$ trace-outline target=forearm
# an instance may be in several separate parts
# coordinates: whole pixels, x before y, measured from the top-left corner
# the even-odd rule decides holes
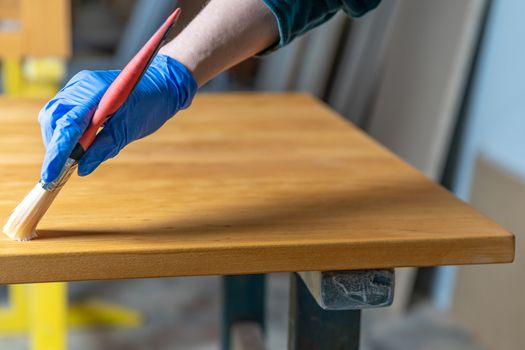
[[[182,63],[191,71],[199,86],[201,86],[221,72],[267,48],[278,41],[279,34],[275,18],[262,0],[211,0],[207,5],[187,27],[174,39],[161,49],[160,53],[170,56]]]

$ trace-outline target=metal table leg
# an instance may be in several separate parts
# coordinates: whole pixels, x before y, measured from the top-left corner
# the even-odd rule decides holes
[[[295,274],[291,274],[291,290],[288,350],[295,350],[334,349],[339,350],[357,350],[359,346],[360,320],[360,310],[364,308],[389,306],[393,302],[394,279],[394,270],[364,270],[357,271],[310,272]]]
[[[355,350],[359,348],[360,319],[360,309],[389,306],[393,302],[394,280],[394,270],[375,270],[312,272],[291,273],[291,290],[288,349],[293,350],[312,350],[316,349]],[[223,305],[222,350],[231,350],[232,342],[231,337],[232,329],[238,340],[238,349],[254,348],[253,339],[261,339],[260,331],[253,327],[263,329],[265,312],[265,275],[243,275],[241,276],[224,276],[223,281]]]
[[[258,323],[262,329],[264,329],[265,311],[265,275],[261,274],[259,275],[240,275],[224,276],[222,290],[223,294],[222,327],[222,350],[231,350],[231,332],[235,324],[248,321]]]

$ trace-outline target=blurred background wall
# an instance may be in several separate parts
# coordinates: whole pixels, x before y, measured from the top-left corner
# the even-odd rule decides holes
[[[461,143],[455,161],[451,184],[456,194],[502,224],[516,234],[516,258],[514,264],[492,268],[484,266],[459,268],[457,279],[457,286],[452,308],[456,316],[475,331],[490,349],[525,349],[525,302],[522,297],[525,286],[525,262],[523,258],[525,247],[523,240],[525,229],[525,115],[523,104],[525,69],[523,65],[525,58],[525,50],[515,43],[525,36],[525,23],[521,15],[525,9],[525,2],[512,0],[492,2],[470,88],[464,104],[463,124],[458,133],[458,139]]]
[[[366,312],[364,321],[374,325],[364,339],[371,349],[391,349],[384,341],[385,336],[404,338],[408,328],[414,334],[425,324],[438,333],[435,350],[453,348],[444,339],[457,339],[457,329],[464,329],[466,336],[462,348],[471,348],[525,349],[525,304],[521,295],[525,285],[523,263],[520,254],[524,249],[521,239],[525,230],[525,218],[522,214],[525,202],[525,117],[521,102],[525,93],[525,51],[521,42],[525,34],[525,2],[518,0],[383,0],[378,9],[359,19],[350,19],[339,13],[324,25],[301,37],[288,46],[270,55],[250,59],[222,74],[203,87],[201,91],[301,91],[315,95],[408,162],[514,232],[517,237],[517,259],[515,264],[506,266],[455,268],[403,269],[397,273],[396,301],[392,308]],[[72,48],[61,83],[82,69],[116,69],[123,66],[157,27],[177,1],[171,0],[70,0]],[[184,12],[174,34],[180,31],[203,6],[203,1],[178,1]],[[18,0],[0,0],[0,32],[12,30],[13,22],[4,6]],[[286,283],[277,274],[271,284],[276,288],[271,292],[285,296]],[[21,68],[30,67],[35,56],[27,55],[21,61]],[[8,84],[4,57],[2,76],[4,93]],[[21,69],[25,79],[31,80],[32,69]],[[282,339],[275,341],[275,349],[284,344]],[[1,46],[2,57],[9,56]],[[285,336],[276,329],[277,338]],[[207,285],[200,279],[196,286]],[[273,314],[283,306],[276,305]]]

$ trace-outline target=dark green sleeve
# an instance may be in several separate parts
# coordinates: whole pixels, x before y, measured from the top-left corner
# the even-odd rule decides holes
[[[273,49],[284,46],[290,42],[297,36],[323,23],[333,16],[338,11],[342,9],[349,15],[353,17],[358,17],[363,15],[377,6],[381,0],[263,0],[274,15],[278,25],[280,37],[280,41]]]

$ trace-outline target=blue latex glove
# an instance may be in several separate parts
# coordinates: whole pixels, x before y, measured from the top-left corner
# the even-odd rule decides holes
[[[189,71],[181,63],[170,57],[163,55],[157,55],[127,100],[109,120],[79,163],[78,173],[82,176],[90,174],[104,161],[115,156],[129,143],[153,133],[177,112],[189,106],[197,90],[197,84]],[[41,172],[41,179],[48,183],[56,178],[83,132],[86,128],[104,92],[120,71],[111,71],[82,71],[75,75],[41,111],[38,119],[41,126],[42,136],[46,149],[46,153]]]

